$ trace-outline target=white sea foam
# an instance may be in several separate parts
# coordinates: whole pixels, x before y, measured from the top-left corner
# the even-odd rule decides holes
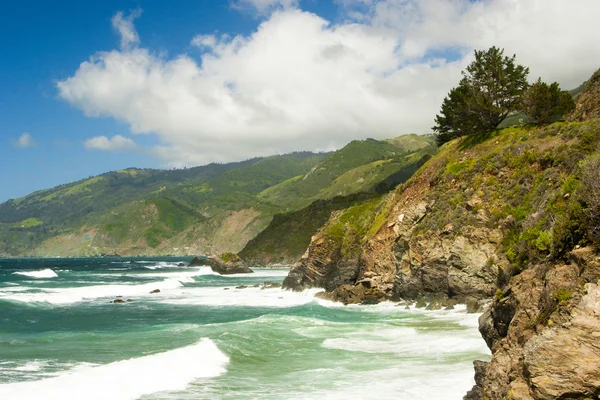
[[[215,343],[208,339],[204,339],[193,345],[161,353],[116,362],[96,367],[83,368],[57,377],[35,381],[0,385],[0,399],[23,400],[39,399],[52,400],[96,400],[132,400],[151,393],[183,390],[192,382],[198,379],[218,376],[226,372],[225,368],[229,361],[228,357],[219,350]]]
[[[183,286],[182,281],[193,281],[193,278],[172,278],[157,282],[135,285],[97,285],[72,288],[50,289],[44,289],[38,292],[10,292],[6,291],[0,292],[0,298],[14,301],[27,302],[59,304],[68,304],[86,300],[90,300],[107,297],[123,296],[126,297],[150,295],[150,291],[157,289],[161,290],[160,296]]]
[[[187,263],[182,261],[172,262],[159,261],[161,262],[139,262],[142,263],[154,263],[154,265],[144,265],[143,268],[154,270],[157,269],[181,268],[183,267],[178,264],[184,263],[187,267]]]
[[[343,337],[326,339],[321,346],[327,348],[368,353],[389,353],[404,356],[426,356],[435,357],[458,353],[476,352],[486,354],[488,350],[484,341],[477,337],[472,337],[465,332],[458,335],[450,335],[446,332],[435,333],[431,332],[418,332],[414,329],[402,327],[395,328],[380,329],[376,332],[372,332],[368,335],[362,335],[362,337]]]
[[[32,271],[20,271],[12,273],[15,275],[20,275],[35,278],[41,278],[39,279],[48,278],[55,278],[59,276],[51,269],[47,268],[47,269]]]
[[[126,273],[125,276],[136,277],[143,277],[147,278],[149,277],[172,278],[192,278],[197,276],[212,275],[219,275],[207,267],[195,267],[185,271],[169,271],[145,273]]]
[[[309,303],[314,300],[314,294],[321,289],[311,289],[300,292],[288,291],[276,288],[264,289],[251,287],[242,289],[231,288],[226,289],[211,287],[209,288],[186,288],[178,293],[176,297],[172,296],[160,298],[160,301],[167,304],[188,305],[223,306],[277,307],[282,308],[297,306]]]
[[[305,400],[318,400],[322,399],[335,400],[362,400],[375,399],[406,400],[421,399],[452,400],[461,399],[474,383],[471,363],[455,364],[452,368],[411,362],[411,363],[402,364],[396,368],[380,369],[373,371],[338,371],[343,378],[336,386],[329,384],[332,374],[315,374],[308,370],[312,384],[303,391],[300,397]],[[355,382],[360,382],[360,387],[356,386]],[[291,396],[282,396],[288,398]]]

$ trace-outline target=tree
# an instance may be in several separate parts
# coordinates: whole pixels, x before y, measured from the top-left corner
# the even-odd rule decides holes
[[[523,93],[521,101],[521,111],[535,119],[537,124],[542,124],[554,122],[560,119],[566,114],[575,108],[575,103],[570,93],[566,91],[561,91],[559,85],[555,82],[549,85],[542,81],[539,77],[537,81],[532,85]]]
[[[521,95],[528,86],[527,79],[529,69],[515,63],[515,54],[511,57],[504,56],[504,50],[492,47],[486,51],[475,51],[475,59],[462,73],[463,77],[460,82],[458,87],[452,89],[442,104],[442,109],[435,119],[436,125],[432,128],[437,134],[438,145],[459,136],[492,132],[506,117],[509,113],[518,107]]]

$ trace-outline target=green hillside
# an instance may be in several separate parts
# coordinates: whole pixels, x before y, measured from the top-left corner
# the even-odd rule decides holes
[[[404,169],[408,161],[435,151],[432,136],[409,135],[388,141],[366,140],[353,142],[333,153],[300,152],[225,164],[215,164],[179,170],[130,169],[115,171],[35,193],[0,204],[0,255],[13,256],[29,255],[46,256],[63,256],[113,254],[129,255],[154,254],[198,254],[238,251],[268,225],[275,214],[304,207],[315,200],[361,192],[385,190],[398,172]]]
[[[394,179],[388,179],[425,154],[433,154],[436,150],[435,141],[433,135],[416,135],[412,134],[385,141],[370,139],[359,141],[353,141],[321,161],[308,173],[302,176],[298,176],[267,189],[258,194],[258,198],[267,203],[281,207],[286,210],[296,210],[304,207],[316,200],[348,195],[352,193],[373,191],[376,185],[387,179],[387,186],[391,188],[403,181],[402,177],[397,183]],[[412,155],[409,159],[405,157]]]
[[[290,264],[300,259],[310,243],[312,237],[328,220],[332,212],[367,203],[375,199],[409,179],[431,156],[435,151],[435,146],[428,146],[416,151],[398,158],[379,160],[354,168],[340,175],[326,187],[318,192],[319,199],[303,209],[275,215],[268,227],[251,240],[239,255],[249,262],[261,264],[270,263],[279,263]],[[292,187],[298,180],[292,180],[285,183],[286,187]]]

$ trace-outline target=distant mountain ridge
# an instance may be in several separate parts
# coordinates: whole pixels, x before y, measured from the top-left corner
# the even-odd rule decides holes
[[[405,158],[433,144],[432,136],[405,135],[389,141],[367,140],[352,142],[340,150],[330,153],[299,152],[224,164],[215,164],[179,170],[128,169],[110,172],[76,182],[41,191],[0,204],[0,256],[90,256],[104,254],[136,255],[203,254],[238,251],[268,225],[276,213],[300,209],[317,200],[370,191],[379,184],[384,185],[406,162]]]

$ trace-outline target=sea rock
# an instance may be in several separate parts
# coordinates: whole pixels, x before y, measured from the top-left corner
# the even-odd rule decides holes
[[[154,294],[162,292],[159,290],[161,289],[155,289],[151,291],[150,294]]]
[[[207,265],[206,262],[207,259],[205,258],[200,258],[196,256],[192,260],[188,265],[190,267],[204,266]]]
[[[261,288],[262,289],[279,288],[283,287],[282,286],[282,284],[277,282],[264,282]]]
[[[111,302],[115,304],[120,304],[125,303],[125,301],[121,299],[116,299]]]
[[[238,258],[236,259],[223,259],[223,257],[212,257],[206,259],[202,261],[202,265],[206,265],[210,267],[213,271],[222,275],[227,275],[245,273],[251,273],[255,272],[248,267],[244,261]]]
[[[179,268],[180,267],[183,267],[187,265],[184,263],[178,263]]]
[[[471,390],[463,397],[463,400],[481,400],[483,396],[483,387],[486,370],[489,362],[481,361],[477,360],[473,362],[474,366],[475,374],[475,384]]]

